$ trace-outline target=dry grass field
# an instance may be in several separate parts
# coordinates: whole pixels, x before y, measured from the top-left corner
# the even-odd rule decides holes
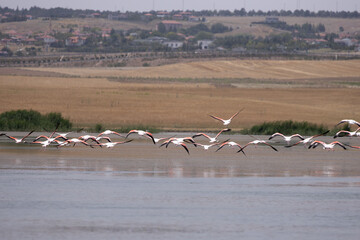
[[[110,81],[106,78],[93,76],[121,76],[122,71],[128,74],[130,70],[112,69],[79,69],[75,68],[61,69],[34,69],[35,76],[31,76],[31,69],[22,70],[25,76],[18,75],[14,76],[6,72],[0,73],[0,112],[17,109],[32,109],[45,113],[53,111],[60,112],[78,126],[93,126],[98,122],[109,128],[115,128],[127,125],[146,125],[166,129],[186,130],[193,129],[218,129],[222,127],[220,123],[210,118],[207,114],[213,114],[224,118],[229,117],[239,109],[245,108],[232,124],[232,128],[239,129],[261,123],[265,121],[284,120],[294,120],[325,124],[331,127],[339,120],[345,118],[360,119],[360,112],[358,106],[360,99],[360,88],[358,88],[360,73],[358,61],[334,62],[317,61],[311,62],[305,61],[297,63],[297,68],[288,62],[268,61],[246,61],[249,66],[241,71],[231,69],[238,68],[238,62],[227,62],[220,72],[213,62],[194,62],[189,66],[196,66],[196,70],[189,74],[182,64],[163,67],[172,67],[174,72],[178,71],[176,77],[194,74],[198,71],[202,70],[201,76],[212,77],[222,72],[222,78],[226,80],[228,72],[239,71],[236,76],[242,78],[247,72],[250,77],[255,77],[265,78],[271,76],[274,80],[291,79],[299,73],[311,83],[319,81],[322,77],[350,76],[355,77],[354,84],[347,87],[314,87],[310,84],[300,87],[294,88],[287,84],[273,85],[264,85],[255,82],[241,87],[234,85],[223,87],[216,84],[174,81],[170,79],[161,83],[142,82],[135,79],[129,82],[122,82]],[[171,74],[170,70],[162,72],[162,67],[131,69],[133,75],[136,71],[140,74]],[[51,71],[78,75],[82,77],[63,77],[59,75],[50,76]],[[46,70],[48,75],[40,75],[38,70]]]
[[[329,60],[319,61],[287,60],[215,60],[213,61],[199,61],[179,63],[153,67],[131,68],[28,68],[34,70],[59,73],[82,77],[110,77],[133,78],[191,78],[204,79],[221,78],[253,79],[276,80],[304,79],[329,78],[360,77],[360,60],[346,61],[333,61]]]

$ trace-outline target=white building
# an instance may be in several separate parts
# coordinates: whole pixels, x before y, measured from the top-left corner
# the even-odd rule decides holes
[[[183,46],[183,42],[179,41],[164,41],[163,44],[172,49],[177,49],[182,47]]]
[[[206,50],[210,48],[210,46],[213,42],[213,40],[199,40],[198,39],[197,44],[201,50]]]

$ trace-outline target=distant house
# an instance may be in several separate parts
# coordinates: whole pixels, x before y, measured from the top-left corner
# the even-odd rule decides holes
[[[162,44],[167,46],[168,47],[172,49],[177,49],[182,47],[183,46],[183,42],[179,41],[164,41]]]
[[[152,44],[156,43],[163,44],[164,42],[169,40],[168,38],[155,36],[154,37],[150,37],[146,39],[140,39],[134,40],[134,42],[139,43],[148,44]]]
[[[335,39],[334,42],[339,44],[343,44],[348,47],[349,47],[353,46],[357,44],[357,40],[348,38],[344,38],[342,39]]]
[[[160,11],[158,12],[157,12],[156,16],[159,18],[165,18],[169,16],[171,14],[169,12],[165,11]]]
[[[24,43],[30,45],[35,43],[36,41],[37,40],[33,38],[30,38],[23,40]]]
[[[44,37],[42,38],[45,44],[48,44],[55,43],[57,40],[53,37],[49,35],[44,35],[46,36],[42,36]]]
[[[70,37],[65,40],[65,45],[68,46],[72,47],[75,46],[81,46],[85,44],[86,39],[85,37],[75,36],[74,37]]]
[[[172,18],[175,20],[183,20],[183,15],[179,14],[175,14],[175,16],[174,14]]]
[[[268,23],[276,23],[280,22],[278,17],[268,16],[265,18],[265,22]]]
[[[193,22],[200,22],[202,18],[200,17],[194,16],[190,16],[189,18],[188,16],[188,21]]]
[[[142,14],[141,19],[144,21],[148,21],[152,19],[153,18],[153,14],[149,13],[147,13],[143,15]]]
[[[119,15],[112,14],[108,14],[108,20],[119,20],[120,16],[119,18]]]
[[[32,15],[26,15],[26,19],[28,20],[32,20],[33,19]]]
[[[182,24],[176,21],[170,20],[163,20],[165,21],[160,22],[164,24],[166,31],[176,31],[182,28]]]
[[[198,40],[197,43],[198,47],[202,50],[206,50],[210,48],[210,46],[213,42],[213,40],[209,40],[205,39],[206,40]]]

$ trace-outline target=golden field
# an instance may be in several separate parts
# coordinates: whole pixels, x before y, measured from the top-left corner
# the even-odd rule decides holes
[[[231,68],[231,62],[226,63],[227,68],[216,69],[216,61],[204,62],[193,62],[189,66],[203,66],[198,68],[199,76],[204,76],[213,77],[221,71],[224,81],[229,76],[243,77],[248,76],[264,77],[263,83],[250,82],[243,86],[233,85],[222,85],[207,83],[187,83],[170,79],[161,83],[141,82],[141,78],[126,82],[110,81],[106,78],[93,76],[124,76],[119,73],[146,75],[150,73],[166,76],[171,73],[167,68],[177,69],[172,74],[177,77],[191,74],[186,69],[182,69],[183,63],[165,66],[166,71],[161,72],[162,67],[153,67],[128,70],[95,68],[91,69],[72,68],[56,69],[41,68],[35,69],[11,69],[13,74],[0,70],[0,112],[18,109],[33,109],[42,113],[53,112],[60,112],[77,126],[82,127],[92,126],[97,123],[114,128],[126,125],[136,125],[141,124],[166,129],[218,129],[222,127],[221,123],[209,117],[209,113],[220,117],[227,118],[240,109],[245,108],[232,124],[232,128],[239,129],[247,127],[267,121],[282,120],[289,120],[306,121],[325,124],[331,127],[343,118],[349,118],[360,119],[360,113],[358,105],[360,101],[360,90],[359,86],[360,70],[354,66],[359,66],[359,61],[329,62],[326,68],[326,61],[298,61],[298,66],[294,67],[290,62],[253,60],[252,65],[241,70]],[[352,85],[341,85],[341,87],[312,87],[312,83],[325,80],[319,78],[325,76],[350,76],[354,77]],[[62,77],[50,75],[52,71],[72,74],[82,77]],[[289,79],[298,75],[300,79],[293,79],[293,83],[278,84],[284,79]],[[299,82],[308,82],[303,86],[291,87]],[[44,76],[35,76],[40,70],[46,71]],[[271,77],[270,83],[266,85],[266,76]],[[233,66],[238,66],[237,61],[233,61]],[[281,79],[274,84],[273,79]],[[245,65],[252,62],[247,60]],[[272,72],[268,68],[272,65]],[[34,72],[34,76],[28,74]]]
[[[59,73],[82,77],[110,77],[133,78],[185,78],[208,79],[216,78],[261,79],[285,80],[298,79],[333,78],[356,77],[360,77],[360,60],[346,61],[334,61],[330,60],[316,61],[292,60],[216,60],[212,61],[199,61],[179,63],[153,67],[131,68],[27,68],[31,70]]]

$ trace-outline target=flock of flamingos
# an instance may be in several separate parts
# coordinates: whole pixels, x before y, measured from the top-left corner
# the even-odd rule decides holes
[[[278,132],[271,135],[268,140],[253,140],[242,146],[236,142],[228,140],[221,142],[217,139],[221,133],[231,131],[231,129],[227,128],[222,129],[214,138],[204,133],[198,133],[190,137],[185,137],[179,138],[174,136],[166,138],[155,138],[151,132],[140,130],[130,130],[125,136],[117,132],[111,130],[107,130],[95,136],[89,135],[84,135],[77,138],[70,138],[66,137],[72,132],[64,133],[58,133],[57,130],[58,126],[49,136],[41,135],[36,137],[33,141],[29,142],[25,141],[34,131],[29,132],[28,134],[21,138],[16,138],[5,133],[0,133],[0,136],[4,136],[12,140],[16,143],[22,143],[39,144],[43,147],[54,145],[57,147],[62,147],[71,145],[74,146],[79,143],[92,148],[97,147],[102,147],[111,148],[119,144],[125,144],[131,142],[128,138],[131,134],[137,134],[146,138],[154,144],[160,143],[160,147],[165,146],[166,148],[171,144],[183,147],[189,155],[190,153],[187,144],[202,147],[205,151],[213,147],[217,147],[216,152],[226,146],[237,148],[237,152],[241,152],[246,156],[244,149],[251,145],[256,145],[260,144],[265,145],[275,151],[279,151],[268,141],[276,137],[281,137],[288,144],[284,147],[292,147],[299,144],[302,144],[310,149],[312,149],[322,145],[323,149],[333,150],[336,145],[346,150],[347,147],[360,149],[360,146],[353,146],[336,141],[328,143],[314,139],[317,137],[326,135],[329,131],[305,138],[299,134],[294,134],[290,136],[286,136]],[[354,120],[349,119],[345,119],[338,122],[335,126],[345,123],[357,126],[356,131],[348,131],[342,130],[336,133],[334,138],[341,137],[360,137],[360,123]],[[217,116],[209,115],[212,118],[221,122],[224,126],[228,126],[231,122],[233,118],[237,116],[241,110],[240,110],[228,119],[223,119]],[[198,137],[208,138],[209,144],[202,144],[195,141]],[[124,141],[114,141],[108,136],[115,135],[124,138]],[[297,143],[291,143],[292,138],[298,138]]]

